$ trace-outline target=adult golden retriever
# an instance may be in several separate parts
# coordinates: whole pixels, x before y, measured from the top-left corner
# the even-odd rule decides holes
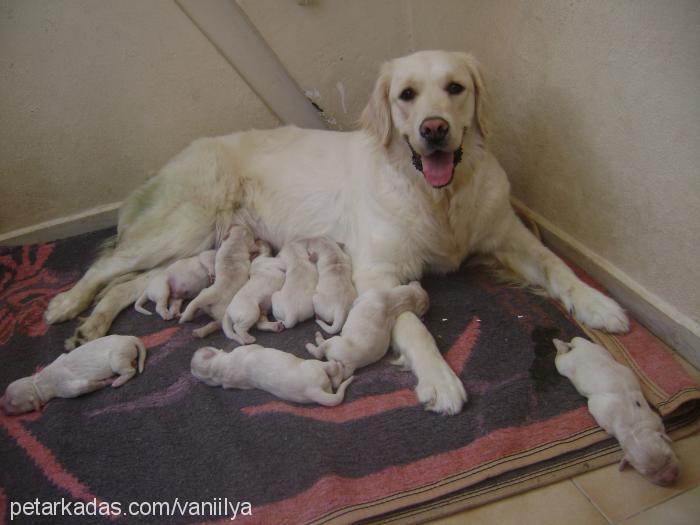
[[[509,184],[502,168],[487,148],[483,82],[476,60],[466,53],[425,50],[384,64],[369,102],[361,115],[361,129],[353,132],[332,132],[285,127],[196,140],[126,200],[120,212],[117,238],[72,289],[53,298],[45,314],[49,324],[72,318],[86,308],[100,289],[108,286],[92,313],[77,330],[74,344],[104,335],[118,312],[139,296],[151,272],[136,274],[212,248],[233,223],[244,223],[277,248],[295,238],[326,235],[344,244],[352,258],[355,285],[360,293],[372,287],[386,288],[420,278],[423,273],[454,271],[469,254],[489,254],[530,284],[541,286],[586,325],[614,332],[627,331],[628,322],[625,313],[614,301],[581,282],[565,264],[541,244],[516,218],[509,201]],[[414,313],[401,314],[392,333],[392,346],[417,376],[416,396],[428,409],[449,415],[460,411],[466,399],[465,388],[441,356],[431,335]]]

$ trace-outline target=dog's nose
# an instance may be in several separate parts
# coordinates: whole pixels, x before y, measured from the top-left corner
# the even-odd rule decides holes
[[[441,118],[435,117],[425,119],[421,124],[419,130],[421,135],[427,142],[438,142],[443,140],[447,135],[449,131],[449,126],[448,122]]]

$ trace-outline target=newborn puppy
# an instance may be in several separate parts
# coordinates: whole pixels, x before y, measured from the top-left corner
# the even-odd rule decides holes
[[[249,281],[240,288],[227,308],[223,321],[223,328],[227,337],[236,341],[241,344],[251,344],[256,338],[247,333],[254,324],[259,330],[278,332],[285,328],[282,322],[272,322],[268,319],[267,315],[271,307],[271,295],[282,287],[285,279],[285,267],[283,262],[280,258],[270,257],[271,251],[268,244],[254,260],[251,264]]]
[[[34,375],[17,380],[10,384],[0,402],[6,414],[13,415],[40,409],[45,404],[54,397],[71,398],[97,390],[110,385],[115,388],[124,384],[136,374],[138,368],[139,374],[143,371],[146,354],[146,348],[140,339],[132,336],[110,335],[89,342],[66,354],[62,354],[50,364]],[[116,373],[119,377],[113,378]]]
[[[156,312],[165,320],[169,320],[180,315],[180,308],[184,299],[195,297],[199,292],[213,282],[215,269],[215,250],[207,250],[199,255],[176,261],[170,265],[161,273],[152,278],[142,294],[135,303],[135,310],[146,315],[152,314],[142,306],[149,300],[156,303]]]
[[[335,334],[339,332],[343,325],[357,295],[352,279],[351,259],[336,242],[326,237],[316,237],[307,241],[308,252],[317,254],[318,283],[312,301],[314,310],[318,318],[317,322],[326,333]]]
[[[580,394],[588,398],[588,409],[600,426],[607,432],[617,438],[625,455],[620,464],[620,471],[629,463],[644,476],[658,485],[669,485],[676,481],[679,473],[679,463],[669,444],[671,440],[666,434],[660,417],[651,410],[642,394],[638,379],[632,371],[618,362],[602,347],[577,336],[569,344],[554,338],[557,354],[555,361],[558,372],[569,379]]]
[[[305,241],[295,241],[284,245],[278,256],[285,265],[286,271],[285,282],[281,289],[272,295],[272,309],[275,318],[283,323],[286,328],[290,328],[307,319],[313,317],[314,311],[312,299],[318,279],[318,273],[314,264],[316,259],[307,250]]]
[[[316,403],[327,406],[335,406],[343,401],[345,390],[354,377],[342,381],[343,374],[342,365],[334,361],[303,360],[291,354],[271,348],[265,348],[259,345],[238,346],[229,353],[210,347],[200,348],[195,352],[191,361],[191,371],[194,376],[208,385],[229,388],[249,389],[254,388],[264,390],[280,398],[299,403]],[[333,388],[337,388],[337,392],[333,394]]]
[[[247,280],[249,276],[251,252],[255,251],[254,237],[251,231],[245,226],[237,225],[231,228],[216,253],[215,260],[215,279],[213,284],[203,290],[190,302],[180,318],[179,323],[190,321],[198,311],[202,310],[215,320],[192,332],[197,337],[205,337],[211,333],[219,330],[228,305],[236,293]]]
[[[307,342],[306,349],[319,360],[325,358],[342,362],[345,370],[345,377],[351,376],[355,369],[363,367],[382,359],[389,347],[392,329],[399,315],[409,310],[420,317],[427,311],[430,298],[417,280],[407,285],[398,286],[388,290],[371,289],[359,296],[355,301],[339,336],[325,340],[320,332],[316,332],[316,345]]]

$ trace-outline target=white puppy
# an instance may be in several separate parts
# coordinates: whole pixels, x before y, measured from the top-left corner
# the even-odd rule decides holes
[[[326,333],[334,334],[338,333],[344,324],[351,307],[357,295],[352,279],[352,269],[351,260],[339,244],[327,237],[317,237],[308,240],[307,246],[310,253],[317,255],[318,282],[315,293],[312,298],[314,310],[318,318],[317,322]]]
[[[620,470],[629,463],[638,471],[653,482],[660,485],[670,485],[677,479],[679,472],[679,463],[669,444],[670,440],[666,434],[660,417],[650,409],[642,393],[638,379],[632,371],[618,362],[602,347],[577,336],[569,344],[554,338],[557,351],[555,361],[558,372],[569,379],[580,394],[588,398],[588,408],[599,425],[607,432],[617,438],[625,455],[620,464]]]
[[[254,324],[260,330],[276,332],[284,330],[284,324],[279,321],[272,322],[268,319],[267,315],[271,307],[271,297],[273,293],[281,289],[285,280],[285,264],[280,258],[269,256],[269,246],[255,258],[251,264],[249,281],[237,292],[227,309],[223,321],[223,328],[227,337],[236,341],[241,344],[252,344],[256,338],[247,333]]]
[[[319,360],[325,358],[342,362],[345,369],[345,377],[351,376],[355,369],[366,366],[379,360],[386,354],[390,343],[392,329],[398,316],[405,312],[412,312],[419,317],[427,311],[429,304],[429,297],[418,281],[414,281],[409,284],[395,287],[389,290],[372,289],[360,295],[354,303],[340,335],[325,340],[320,332],[316,332],[316,345],[307,342],[306,349]]]
[[[352,382],[353,376],[343,381],[343,368],[341,364],[333,361],[328,362],[301,359],[291,354],[271,348],[265,348],[259,345],[238,346],[229,353],[210,347],[199,348],[194,354],[191,363],[192,375],[211,386],[221,386],[228,388],[249,389],[254,388],[264,390],[280,398],[299,403],[316,403],[327,406],[335,406],[342,402],[346,388]],[[338,390],[333,393],[333,387]]]
[[[205,337],[221,328],[221,322],[225,314],[227,307],[236,293],[248,279],[249,275],[251,253],[256,251],[255,240],[250,230],[244,226],[236,225],[231,227],[227,235],[216,253],[215,262],[215,279],[213,284],[203,290],[190,302],[180,318],[179,323],[190,321],[200,309],[206,313],[215,320],[192,332],[197,337]]]
[[[79,347],[69,353],[62,354],[50,364],[34,375],[16,380],[8,386],[0,402],[6,414],[13,415],[39,409],[54,397],[73,398],[105,387],[110,385],[115,388],[124,384],[136,374],[138,368],[140,374],[143,370],[147,351],[141,340],[133,336],[111,335],[94,340]],[[116,373],[119,377],[113,378]]]
[[[278,256],[284,262],[286,270],[285,282],[281,289],[272,295],[272,309],[275,318],[283,323],[286,328],[290,328],[307,319],[313,317],[314,311],[312,299],[318,280],[318,273],[314,263],[316,258],[309,254],[305,241],[294,241],[284,245]]]
[[[156,312],[165,320],[169,320],[180,315],[180,308],[184,299],[192,298],[214,281],[215,250],[208,250],[199,254],[199,255],[176,261],[167,267],[163,272],[158,274],[150,280],[147,286],[135,303],[135,310],[146,315],[152,314],[142,306],[149,300],[156,303]]]

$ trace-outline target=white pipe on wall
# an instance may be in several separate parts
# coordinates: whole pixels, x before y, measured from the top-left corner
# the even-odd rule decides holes
[[[284,123],[297,125],[301,127],[324,129],[325,124],[318,112],[311,104],[275,54],[239,6],[233,0],[176,0],[177,4],[248,84],[273,113]]]

